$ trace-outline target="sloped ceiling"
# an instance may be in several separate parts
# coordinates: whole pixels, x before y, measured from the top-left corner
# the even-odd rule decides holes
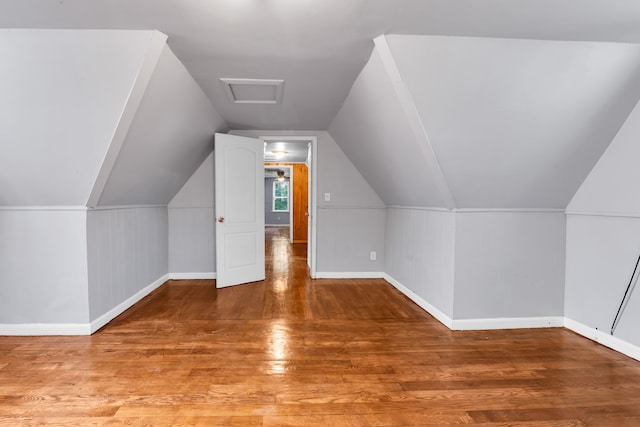
[[[578,212],[623,214],[640,215],[640,199],[637,195],[640,181],[640,168],[638,164],[640,157],[640,103],[634,109],[621,129],[574,196],[566,210],[570,212]]]
[[[121,113],[154,35],[154,31],[52,30],[0,30],[0,135],[0,205],[43,206],[67,205],[84,206],[120,118]]]
[[[334,139],[382,200],[388,205],[425,206],[434,207],[453,207],[440,190],[440,186],[446,185],[437,167],[428,167],[435,164],[433,152],[429,150],[428,144],[412,131],[412,123],[403,107],[378,50],[374,50],[367,64],[354,84],[342,108],[331,124],[329,132]]]
[[[207,97],[169,48],[165,46],[142,99],[99,201],[99,205],[168,204],[175,195],[213,149],[213,134],[226,124],[213,108]]]
[[[168,36],[170,47],[209,97],[214,106],[232,128],[263,129],[326,129],[343,102],[354,80],[366,62],[373,47],[372,40],[381,34],[418,34],[558,40],[579,40],[640,42],[640,2],[629,0],[288,0],[117,0],[98,1],[76,0],[0,0],[0,28],[50,28],[157,29]],[[219,78],[227,77],[285,79],[284,100],[282,105],[235,105],[228,101]]]
[[[388,42],[402,78],[411,94],[430,140],[459,208],[492,207],[524,208],[537,207],[564,208],[620,127],[640,97],[640,45],[608,43],[418,36],[388,36]]]
[[[413,146],[406,129],[412,115],[405,109],[404,118],[399,116],[396,101],[402,97],[402,91],[396,91],[396,100],[388,101],[392,96],[388,89],[391,83],[407,91],[424,129],[424,141],[435,154],[436,160],[457,208],[564,208],[616,133],[640,97],[640,46],[635,44],[501,39],[455,37],[390,35],[379,42],[376,51],[383,52],[386,46],[391,54],[382,58],[391,63],[386,67],[397,69],[398,75],[382,73],[375,53],[357,80],[343,107],[330,127],[331,133],[387,204],[451,207],[432,197],[420,199],[406,191],[407,185],[421,194],[438,173],[431,165],[430,170],[417,172],[412,160],[420,157],[420,148]],[[362,116],[376,117],[373,122],[363,123]],[[404,152],[406,156],[394,156],[395,150]],[[360,87],[365,85],[367,100]],[[421,160],[422,168],[430,165]]]

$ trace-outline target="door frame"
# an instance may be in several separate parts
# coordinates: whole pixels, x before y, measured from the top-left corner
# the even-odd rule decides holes
[[[276,142],[280,141],[287,142],[309,142],[311,145],[311,162],[307,165],[309,169],[308,174],[311,190],[308,196],[310,213],[309,219],[311,232],[308,238],[309,251],[308,262],[311,278],[316,278],[317,264],[316,265],[317,257],[317,136],[298,135],[294,136],[290,135],[286,136],[273,136],[259,136],[258,139],[267,142]]]

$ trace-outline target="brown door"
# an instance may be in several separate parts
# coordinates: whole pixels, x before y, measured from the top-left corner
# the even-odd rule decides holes
[[[304,164],[293,164],[293,190],[292,194],[293,198],[293,243],[307,243],[308,223],[308,167]]]

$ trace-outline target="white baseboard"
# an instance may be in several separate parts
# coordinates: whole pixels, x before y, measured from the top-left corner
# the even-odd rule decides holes
[[[384,273],[380,272],[316,272],[315,278],[320,279],[367,279],[384,278]]]
[[[560,327],[564,326],[564,317],[560,316],[550,316],[548,317],[505,318],[470,319],[461,319],[453,320],[452,330],[484,330],[507,329],[543,328]]]
[[[164,275],[149,285],[88,324],[0,324],[0,336],[33,336],[56,335],[91,335],[129,308],[166,282],[171,279],[208,279],[215,278],[215,273],[172,273]]]
[[[639,347],[621,339],[599,330],[588,326],[574,320],[565,317],[564,327],[582,336],[628,356],[636,360],[640,360],[640,347]]]
[[[169,273],[169,278],[172,280],[203,280],[216,279],[217,276],[215,272],[202,272],[198,273]]]
[[[408,288],[391,276],[385,273],[383,278],[410,299],[444,325],[451,329],[453,323],[452,319]]]
[[[139,301],[166,282],[170,278],[170,274],[165,274],[154,282],[127,299],[106,313],[94,320],[90,324],[90,334],[92,334],[104,326],[116,317]]]
[[[63,335],[90,335],[91,333],[89,324],[42,324],[34,323],[32,324],[0,324],[0,336],[40,336]]]

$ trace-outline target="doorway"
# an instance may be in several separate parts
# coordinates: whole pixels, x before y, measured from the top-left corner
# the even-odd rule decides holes
[[[316,255],[315,251],[316,231],[316,179],[317,137],[291,136],[261,136],[258,138],[264,142],[265,152],[265,177],[270,170],[272,174],[282,170],[289,183],[289,215],[290,219],[289,223],[288,238],[296,254],[300,254],[300,247],[306,246],[306,258],[311,277],[316,278]],[[266,191],[275,192],[275,185],[270,183],[265,185],[265,199],[269,198]],[[265,200],[265,209],[273,209],[273,198],[270,198],[270,207]]]

